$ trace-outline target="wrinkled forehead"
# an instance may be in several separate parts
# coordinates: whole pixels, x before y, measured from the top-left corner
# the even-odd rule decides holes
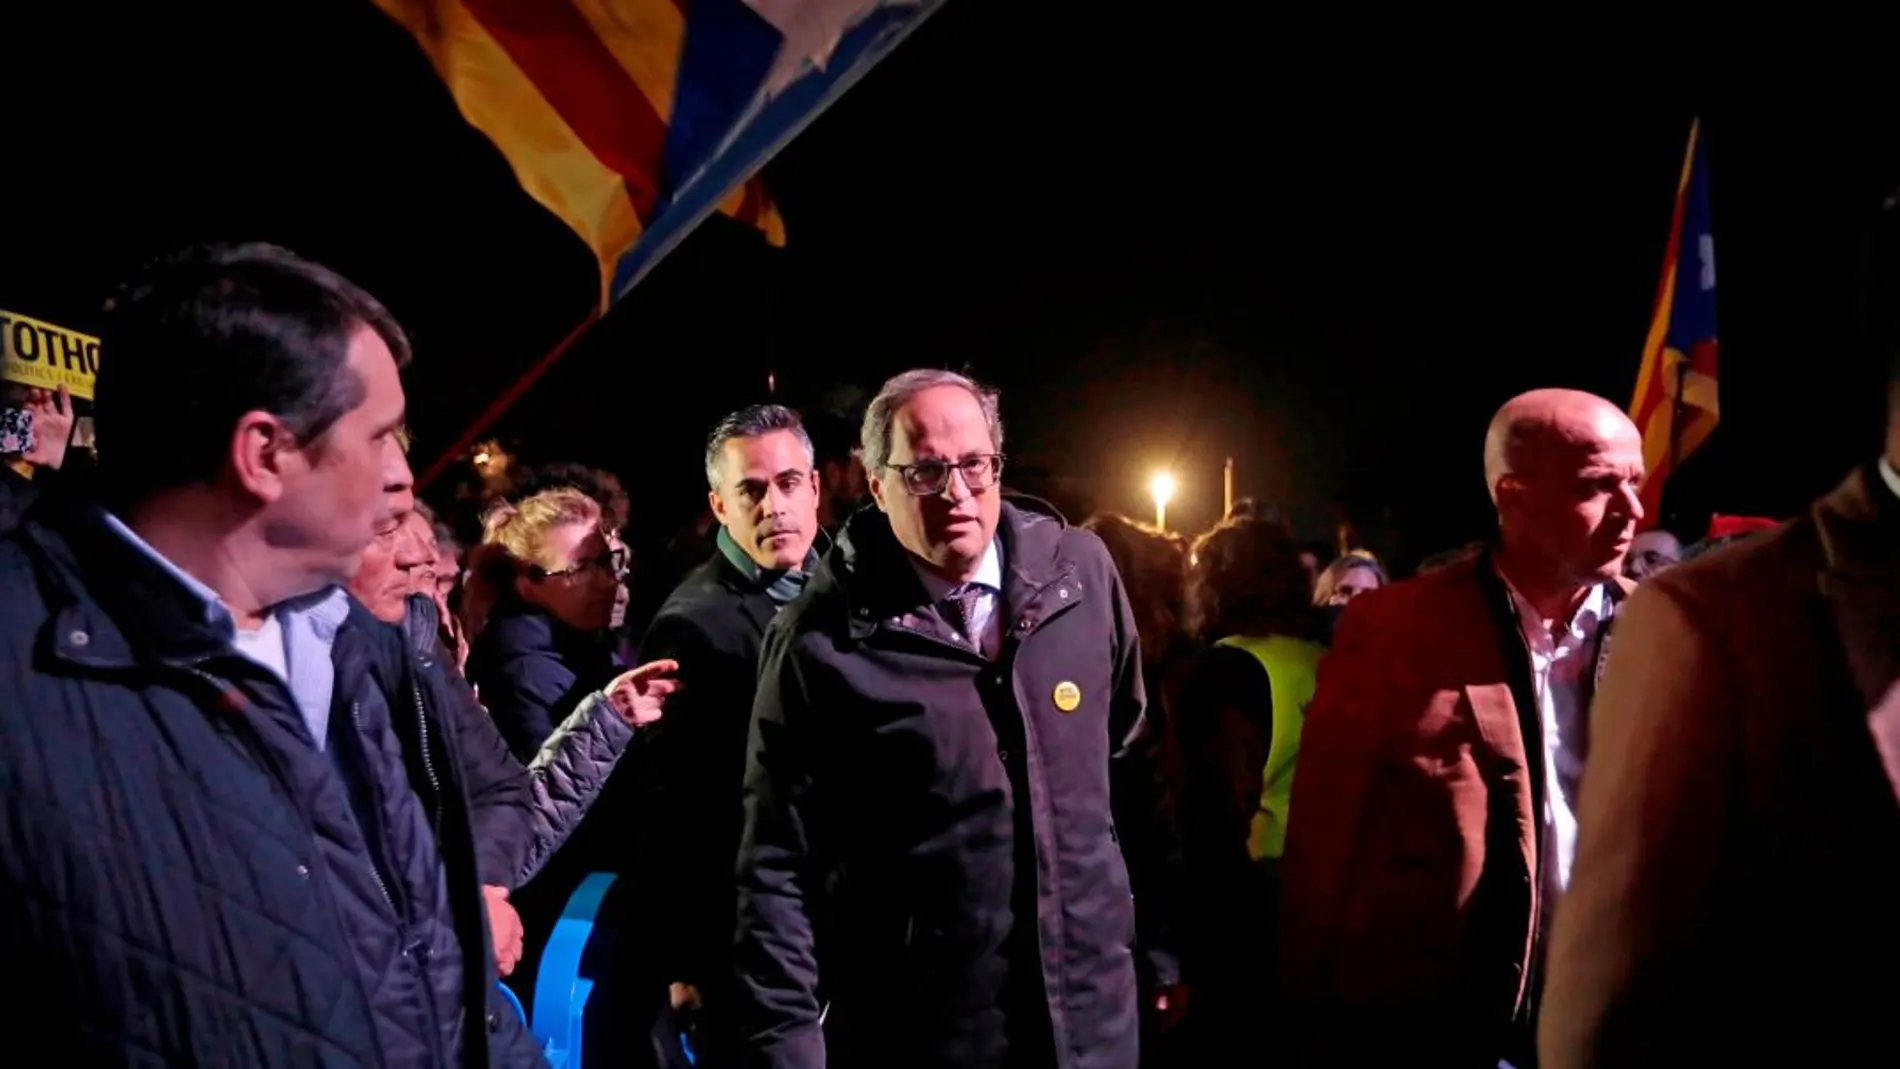
[[[892,458],[901,462],[908,457],[927,456],[950,459],[993,452],[995,447],[980,402],[968,391],[956,386],[940,386],[922,391],[905,403],[895,415],[892,433]]]

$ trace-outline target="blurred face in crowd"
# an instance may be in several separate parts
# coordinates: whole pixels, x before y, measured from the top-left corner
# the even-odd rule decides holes
[[[630,603],[630,590],[626,580],[627,568],[630,558],[630,551],[617,532],[608,531],[605,536],[616,570],[615,597],[610,617],[610,627],[618,629],[624,626],[628,607]]]
[[[1302,568],[1307,574],[1310,582],[1317,582],[1319,576],[1322,569],[1317,555],[1311,551],[1301,551],[1298,558]]]
[[[1357,597],[1378,589],[1383,585],[1379,572],[1370,567],[1356,566],[1347,568],[1341,573],[1326,602],[1327,606],[1344,606]]]
[[[412,554],[421,559],[407,571],[412,585],[411,593],[424,595],[435,601],[437,594],[440,556],[434,528],[421,513],[412,511],[403,518],[403,539],[412,546]]]
[[[866,492],[866,476],[861,460],[855,455],[843,460],[827,461],[822,470],[822,482],[823,492],[828,501],[831,523],[842,523],[860,504]]]
[[[369,546],[363,553],[360,566],[347,585],[349,591],[378,619],[391,623],[401,623],[405,616],[407,596],[419,592],[428,593],[434,582],[434,557],[432,536],[425,540],[420,532],[427,532],[427,523],[412,511],[414,496],[406,488],[387,495],[392,513],[379,527]]]
[[[439,603],[446,604],[448,598],[454,589],[460,575],[461,563],[459,554],[453,547],[438,540],[435,566],[436,588],[432,595]]]
[[[910,398],[893,416],[888,462],[883,471],[870,473],[870,488],[880,509],[887,514],[898,541],[935,572],[953,581],[966,581],[975,574],[991,544],[1000,515],[1000,472],[989,459],[998,452],[978,397],[957,385],[927,387]],[[970,464],[977,470],[968,474],[958,464]]]
[[[802,568],[818,530],[819,482],[803,443],[793,431],[779,430],[755,436],[729,439],[722,446],[720,486],[708,494],[713,513],[734,541],[762,570],[787,571]]]
[[[522,598],[569,626],[584,631],[600,631],[610,626],[620,581],[619,570],[605,535],[596,523],[570,523],[548,528],[543,545],[544,563],[539,569],[530,569],[517,579],[516,588]]]
[[[347,583],[378,533],[392,530],[395,518],[388,486],[409,486],[412,480],[397,435],[404,415],[404,396],[395,360],[383,338],[366,326],[354,332],[346,365],[364,386],[364,399],[313,442],[291,442],[283,423],[258,412],[247,417],[238,428],[241,475],[264,504],[260,518],[264,539],[307,575],[324,583]]]
[[[1627,578],[1640,582],[1679,562],[1682,555],[1682,547],[1675,535],[1665,530],[1653,529],[1636,535],[1631,545],[1623,572]]]
[[[1499,416],[1522,420],[1509,472],[1496,481],[1496,499],[1507,552],[1531,560],[1554,580],[1582,588],[1618,576],[1643,511],[1638,495],[1645,470],[1640,433],[1619,408],[1600,398],[1574,391],[1546,389],[1512,401]]]

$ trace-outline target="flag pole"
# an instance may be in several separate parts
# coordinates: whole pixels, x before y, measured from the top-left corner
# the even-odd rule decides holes
[[[541,377],[557,363],[600,317],[598,311],[590,311],[586,317],[488,406],[450,447],[443,452],[416,480],[417,489],[425,488],[444,473]]]

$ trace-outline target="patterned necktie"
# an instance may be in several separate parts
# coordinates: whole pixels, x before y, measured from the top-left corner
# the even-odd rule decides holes
[[[982,653],[982,637],[977,633],[974,621],[979,600],[985,593],[983,586],[975,584],[966,584],[953,591],[944,601],[949,609],[948,620],[975,650]]]

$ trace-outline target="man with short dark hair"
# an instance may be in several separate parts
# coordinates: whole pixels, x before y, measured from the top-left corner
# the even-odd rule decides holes
[[[1900,364],[1890,383],[1884,451],[1791,523],[1680,564],[1648,579],[1632,596],[1594,706],[1592,756],[1583,785],[1575,876],[1557,916],[1539,1045],[1543,1068],[1766,1064],[1778,1060],[1817,1066],[1885,1061],[1900,987],[1900,635]]]
[[[0,547],[0,857],[0,937],[22,982],[0,1008],[9,1029],[87,1065],[480,1067],[541,1064],[537,1046],[497,996],[459,748],[437,687],[396,631],[376,621],[341,590],[391,509],[385,487],[410,481],[398,438],[405,405],[398,369],[409,353],[403,332],[376,300],[333,272],[269,245],[196,248],[149,266],[107,309],[96,413],[102,501],[49,501]]]
[[[713,555],[685,578],[661,607],[640,645],[643,657],[677,660],[684,689],[670,704],[650,762],[657,796],[648,809],[653,837],[634,873],[664,872],[658,880],[646,879],[657,903],[642,915],[667,918],[638,941],[675,1011],[703,1005],[709,1023],[700,1036],[717,1042],[730,1007],[731,944],[735,893],[732,870],[740,839],[745,751],[763,634],[778,611],[800,593],[813,567],[820,487],[811,444],[798,414],[783,406],[765,403],[741,409],[723,418],[708,435],[704,456],[710,506],[719,524]]]
[[[1002,429],[995,394],[952,372],[916,371],[893,378],[869,405],[861,439],[876,508],[855,514],[801,596],[776,617],[765,638],[746,769],[738,944],[743,1043],[752,1062],[781,1069],[903,1066],[907,1069],[1134,1069],[1139,1053],[1134,883],[1122,843],[1163,843],[1153,750],[1147,744],[1139,641],[1127,596],[1102,541],[1023,499],[1003,501]],[[1176,979],[1171,954],[1153,954],[1154,982],[1170,988]],[[828,925],[821,978],[814,920],[823,913]]]

